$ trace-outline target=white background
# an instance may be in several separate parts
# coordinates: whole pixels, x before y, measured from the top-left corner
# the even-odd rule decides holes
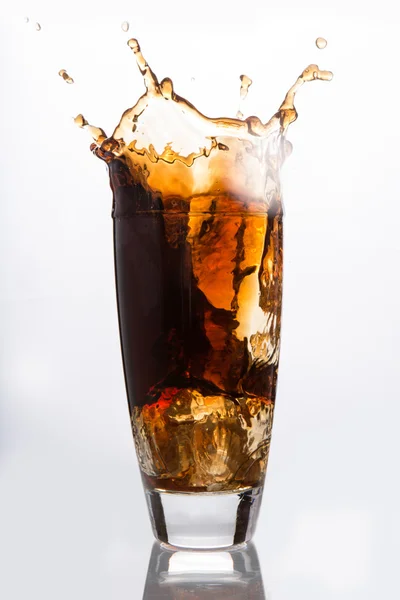
[[[89,153],[89,139],[70,120],[79,112],[111,134],[123,110],[134,103],[144,86],[125,41],[131,36],[137,37],[152,68],[161,77],[172,76],[176,90],[208,114],[233,114],[237,109],[239,76],[243,71],[254,79],[245,110],[266,119],[274,113],[291,83],[310,61],[335,72],[334,81],[307,84],[298,95],[299,118],[288,135],[295,148],[282,173],[286,211],[284,319],[279,389],[265,500],[255,540],[269,597],[274,600],[350,600],[399,597],[398,562],[400,554],[399,471],[399,299],[400,215],[398,91],[399,19],[394,1],[270,2],[141,2],[69,2],[64,4],[40,1],[14,5],[14,15],[4,14],[1,21],[0,328],[0,596],[6,600],[39,599],[141,599],[152,540],[132,442],[121,365],[113,275],[111,197],[104,165]],[[68,87],[56,73],[65,67],[77,83]],[[329,46],[322,52],[314,46],[316,36],[326,36]],[[25,15],[42,24],[41,33],[22,20]],[[124,19],[132,24],[128,35],[120,30]]]

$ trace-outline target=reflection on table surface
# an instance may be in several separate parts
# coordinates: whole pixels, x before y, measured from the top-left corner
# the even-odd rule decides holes
[[[241,549],[232,551],[176,551],[164,548],[156,542],[153,546],[150,558],[146,582],[143,596],[143,600],[197,600],[221,599],[242,600],[266,600],[256,548],[252,543]]]

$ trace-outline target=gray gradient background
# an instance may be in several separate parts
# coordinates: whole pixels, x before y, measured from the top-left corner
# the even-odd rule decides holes
[[[156,74],[173,77],[178,93],[188,97],[207,114],[233,113],[237,108],[239,74],[245,72],[254,78],[246,111],[268,118],[278,107],[286,90],[306,65],[314,61],[336,73],[332,83],[315,82],[301,89],[297,104],[300,116],[288,135],[295,149],[282,174],[286,210],[284,307],[280,377],[272,447],[264,503],[255,540],[269,597],[274,600],[363,600],[399,597],[398,562],[400,553],[399,472],[399,249],[399,199],[398,44],[399,18],[393,1],[285,2],[200,2],[210,16],[196,16],[194,3],[147,3],[154,23],[132,2],[118,2],[112,12],[105,1],[58,5],[41,0],[12,7],[15,15],[3,14],[0,27],[1,60],[0,351],[0,595],[4,600],[141,599],[152,541],[132,440],[124,389],[117,324],[112,251],[111,195],[104,166],[89,153],[87,136],[74,127],[70,118],[80,112],[110,132],[124,109],[133,104],[143,87],[119,24],[127,18]],[[77,82],[67,87],[56,74],[65,67]],[[319,52],[313,42],[319,34],[328,38],[328,49]],[[25,14],[43,25],[40,33],[22,22]],[[192,59],[171,55],[176,49],[186,49]],[[206,86],[217,92],[213,102]]]

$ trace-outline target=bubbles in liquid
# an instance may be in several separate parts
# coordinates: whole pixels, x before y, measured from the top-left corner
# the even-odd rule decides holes
[[[66,70],[63,69],[58,72],[59,76],[63,78],[65,82],[69,84],[73,84],[74,82],[73,78],[68,74]]]
[[[25,17],[24,20],[24,21],[26,24],[29,23],[29,17]]]
[[[318,37],[315,42],[317,47],[320,49],[324,49],[327,45],[327,41],[326,39],[322,37]]]
[[[130,26],[129,22],[125,21],[121,24],[121,28],[123,32],[128,32],[128,31],[130,27]]]
[[[37,31],[41,31],[41,27],[40,23],[37,22],[35,25],[36,32]]]

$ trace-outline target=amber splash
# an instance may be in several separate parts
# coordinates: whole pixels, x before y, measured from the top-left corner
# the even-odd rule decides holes
[[[114,199],[113,208],[116,281],[123,360],[133,431],[141,470],[147,486],[164,490],[214,492],[244,489],[262,484],[267,466],[276,392],[280,343],[283,252],[283,213],[278,172],[290,147],[284,136],[288,127],[296,118],[295,94],[306,81],[331,79],[331,73],[309,64],[290,89],[276,114],[266,124],[256,117],[243,118],[243,104],[252,80],[242,75],[238,118],[208,118],[176,93],[169,77],[159,82],[143,55],[136,39],[128,42],[144,80],[146,92],[122,117],[111,138],[80,115],[74,121],[90,133],[95,153],[108,164]]]

